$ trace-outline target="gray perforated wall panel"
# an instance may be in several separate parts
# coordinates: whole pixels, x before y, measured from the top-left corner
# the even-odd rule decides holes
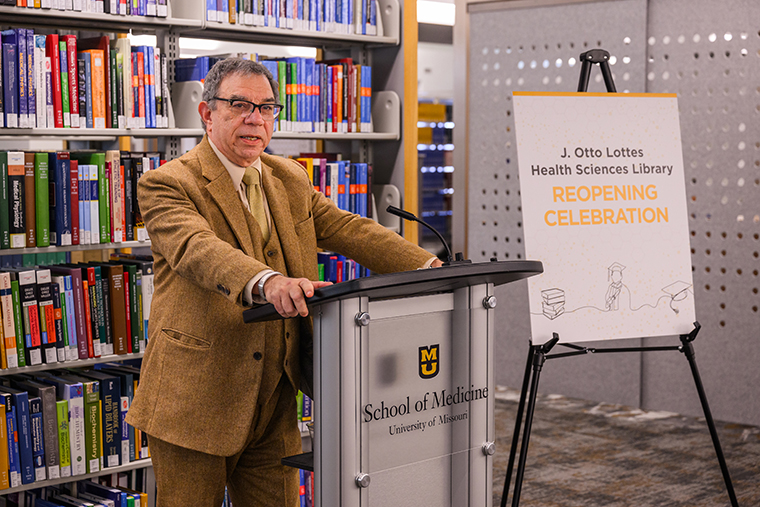
[[[679,101],[690,224],[697,316],[703,327],[695,344],[698,363],[715,418],[760,425],[760,368],[759,333],[760,198],[760,2],[745,0],[619,0],[530,7],[524,1],[469,5],[469,37],[467,195],[468,199],[467,252],[474,261],[524,258],[517,162],[510,94],[515,90],[550,91],[576,91],[579,80],[579,53],[598,46],[612,54],[611,68],[618,91],[678,93]],[[686,359],[678,352],[616,354],[549,361],[541,376],[541,391],[695,415],[702,414]],[[527,287],[525,283],[501,288],[497,328],[505,330],[497,343],[497,383],[520,387],[530,332],[527,305]],[[606,91],[598,68],[593,68],[589,91]],[[671,340],[629,340],[619,345],[675,343]]]

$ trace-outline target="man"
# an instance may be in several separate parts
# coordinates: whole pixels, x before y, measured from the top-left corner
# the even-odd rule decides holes
[[[227,484],[234,506],[298,506],[298,471],[281,466],[280,458],[301,452],[295,405],[296,390],[305,385],[300,370],[301,343],[311,344],[306,299],[328,283],[317,281],[317,247],[340,252],[379,273],[441,265],[439,260],[372,221],[340,210],[321,193],[315,192],[304,169],[294,161],[262,154],[271,139],[274,121],[281,107],[275,101],[276,82],[261,64],[240,59],[228,59],[216,64],[206,78],[203,99],[198,108],[207,132],[200,144],[183,156],[143,175],[138,185],[138,200],[151,240],[154,257],[155,287],[150,318],[150,341],[143,360],[140,385],[126,421],[148,434],[158,491],[157,506],[219,507]],[[245,324],[241,315],[246,304],[271,302],[282,316],[291,318],[276,322]]]

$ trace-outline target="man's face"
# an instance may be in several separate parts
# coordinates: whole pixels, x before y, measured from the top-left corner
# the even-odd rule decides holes
[[[228,102],[217,100],[215,104],[216,109],[212,111],[206,102],[201,102],[198,110],[205,123],[208,136],[217,148],[232,162],[243,167],[248,167],[259,157],[269,143],[272,136],[274,121],[264,121],[258,108],[246,118],[233,112]],[[232,74],[223,79],[216,96],[225,99],[240,99],[258,104],[275,103],[276,101],[268,79],[262,75],[250,75]]]

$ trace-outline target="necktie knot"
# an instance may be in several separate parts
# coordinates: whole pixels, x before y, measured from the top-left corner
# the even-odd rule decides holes
[[[247,186],[254,185],[260,185],[260,176],[259,171],[254,167],[252,166],[245,169],[245,172],[243,177],[243,181]]]

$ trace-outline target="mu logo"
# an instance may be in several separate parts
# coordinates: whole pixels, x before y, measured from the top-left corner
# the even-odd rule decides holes
[[[435,377],[439,372],[439,359],[438,355],[439,351],[439,344],[435,344],[427,347],[419,347],[419,376],[424,379],[429,379]]]

